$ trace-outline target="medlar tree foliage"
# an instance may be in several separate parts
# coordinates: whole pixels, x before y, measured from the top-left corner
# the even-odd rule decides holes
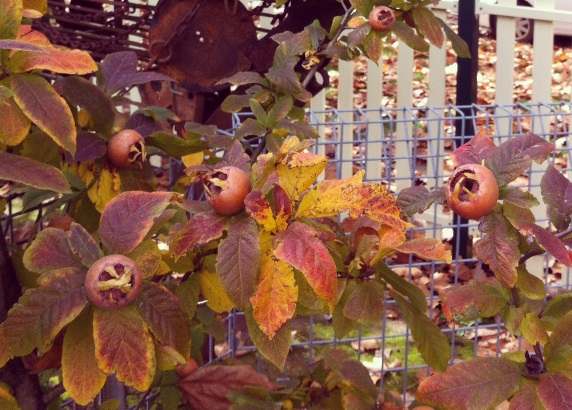
[[[445,199],[445,192],[417,188],[402,192],[399,203],[382,185],[363,181],[363,171],[348,179],[318,181],[328,158],[310,151],[318,132],[307,123],[301,106],[311,98],[305,87],[322,58],[352,59],[361,54],[378,61],[384,41],[392,35],[422,52],[431,43],[442,47],[446,34],[459,54],[467,56],[461,40],[429,10],[430,0],[353,0],[342,3],[346,12],[326,28],[314,23],[299,33],[282,33],[274,37],[278,44],[273,65],[265,75],[244,71],[220,82],[245,88],[245,94],[231,94],[222,106],[227,112],[252,111],[231,139],[210,126],[186,122],[182,138],[171,131],[177,115],[152,106],[123,115],[124,89],[166,77],[158,73],[139,71],[135,52],[111,53],[98,65],[86,53],[54,47],[44,35],[31,29],[31,19],[40,18],[47,5],[42,1],[0,0],[0,143],[0,176],[21,190],[24,210],[44,202],[45,216],[38,221],[38,230],[25,245],[11,244],[9,265],[16,271],[23,293],[0,324],[0,365],[22,361],[35,372],[60,369],[63,388],[78,404],[87,405],[100,391],[110,375],[141,393],[158,388],[163,408],[176,408],[183,396],[193,408],[258,408],[281,403],[286,408],[307,406],[369,408],[381,403],[367,369],[343,351],[332,349],[286,387],[238,361],[205,366],[200,350],[206,334],[220,336],[220,318],[235,308],[244,312],[250,338],[262,356],[283,372],[291,344],[290,323],[298,315],[331,313],[335,335],[342,337],[360,325],[380,322],[386,292],[395,300],[424,360],[439,373],[421,384],[418,399],[443,407],[456,408],[459,398],[447,394],[447,386],[462,386],[464,404],[476,404],[476,390],[464,371],[503,387],[492,393],[479,391],[488,406],[513,395],[515,401],[535,396],[548,409],[547,393],[554,384],[570,385],[567,353],[572,343],[566,336],[568,297],[544,303],[545,289],[521,265],[528,255],[548,251],[568,265],[566,234],[572,209],[547,193],[559,231],[556,235],[535,224],[528,209],[536,200],[507,185],[534,160],[545,160],[553,147],[532,134],[496,147],[482,136],[454,155],[459,164],[484,162],[498,180],[501,201],[480,223],[484,236],[477,245],[478,254],[500,278],[498,286],[475,283],[442,296],[452,319],[502,314],[511,330],[536,344],[535,353],[504,358],[477,359],[447,369],[452,354],[447,339],[426,315],[427,305],[423,292],[386,266],[385,258],[400,251],[449,264],[452,256],[440,241],[428,238],[408,239],[406,232],[411,225],[402,214],[421,211],[432,201]],[[230,170],[242,180],[238,194],[243,202],[228,212],[185,196],[191,186],[221,197],[233,188]],[[170,192],[161,189],[145,154],[178,159],[185,167]],[[391,7],[396,21],[385,31],[371,28],[368,15],[377,6]],[[543,186],[566,199],[568,182],[550,166]],[[2,407],[19,406],[18,386],[0,385]],[[41,227],[64,212],[71,219],[66,225]],[[134,137],[115,151],[116,134]],[[302,81],[295,68],[301,59],[307,71]],[[3,274],[2,286],[14,279]],[[80,76],[95,75],[95,83]],[[493,378],[502,371],[503,382]]]

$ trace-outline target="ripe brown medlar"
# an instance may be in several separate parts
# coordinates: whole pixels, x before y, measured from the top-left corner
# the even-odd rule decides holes
[[[385,6],[378,6],[373,8],[369,15],[369,22],[373,30],[382,32],[390,30],[393,26],[396,20],[395,13],[393,9],[389,7]]]
[[[482,165],[478,164],[466,164],[456,168],[449,178],[446,188],[446,196],[449,207],[456,213],[464,218],[478,220],[492,211],[496,204],[499,196],[499,189],[498,184],[494,175],[489,169]]]
[[[232,166],[226,166],[207,173],[201,177],[206,194],[206,199],[210,206],[218,213],[222,215],[233,215],[241,211],[245,206],[244,200],[252,188],[249,176],[239,168]]]
[[[146,149],[144,139],[140,133],[134,130],[126,129],[114,135],[109,142],[107,148],[107,155],[111,163],[118,168],[125,168],[133,164],[142,164],[146,157]]]
[[[85,281],[85,287],[88,299],[97,306],[104,309],[116,309],[129,305],[137,298],[141,291],[143,282],[143,276],[141,271],[133,260],[123,255],[109,255],[100,259],[91,266],[87,273]]]

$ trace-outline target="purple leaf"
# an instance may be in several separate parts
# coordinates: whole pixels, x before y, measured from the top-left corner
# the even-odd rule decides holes
[[[223,216],[213,211],[198,214],[189,219],[189,223],[175,234],[171,244],[172,255],[176,260],[185,255],[190,250],[197,246],[206,244],[221,237],[228,226],[230,222],[228,217]]]
[[[485,130],[483,129],[472,138],[471,140],[455,150],[452,156],[455,166],[460,166],[466,164],[480,163],[485,160],[491,157],[497,149],[496,145],[492,141]]]
[[[549,165],[546,170],[541,180],[541,193],[544,201],[550,208],[550,219],[558,231],[566,229],[570,223],[570,215],[572,212],[572,183],[552,165]]]
[[[0,179],[18,182],[35,188],[49,190],[61,193],[70,193],[71,191],[64,175],[60,170],[50,165],[34,160],[17,155],[10,154],[5,152],[0,152]],[[26,169],[26,173],[21,171]]]
[[[76,154],[74,158],[66,151],[66,161],[70,162],[85,162],[103,157],[105,155],[107,147],[104,141],[95,133],[84,131],[79,131],[77,138],[77,147]]]
[[[0,49],[9,50],[20,50],[34,52],[42,52],[46,50],[44,48],[34,44],[28,42],[17,40],[4,39],[0,39]]]
[[[89,233],[79,224],[72,222],[68,235],[69,237],[69,244],[72,251],[81,261],[85,267],[89,267],[103,257],[104,255],[97,243]]]
[[[171,201],[172,194],[168,192],[155,192],[151,193],[136,191],[129,191],[121,194],[114,198],[105,207],[100,218],[99,235],[104,245],[110,252],[124,254],[128,253],[135,249],[145,237],[152,227],[155,219],[164,211]]]
[[[63,268],[76,268],[85,270],[84,266],[76,256],[73,251],[68,240],[68,233],[60,229],[52,228],[47,228],[40,232],[32,243],[26,250],[24,254],[23,261],[24,265],[28,270],[39,273],[44,273]]]

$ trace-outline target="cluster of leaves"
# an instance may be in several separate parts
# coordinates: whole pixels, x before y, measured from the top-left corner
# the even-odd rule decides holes
[[[535,162],[543,163],[554,149],[552,144],[532,133],[510,139],[497,147],[486,132],[482,131],[469,142],[456,150],[452,156],[455,164],[482,163],[492,171],[500,188],[500,203],[487,215],[480,220],[479,227],[482,237],[473,244],[478,259],[486,263],[497,279],[496,283],[472,282],[468,285],[446,290],[441,296],[446,314],[449,320],[461,323],[500,315],[508,330],[516,336],[522,336],[534,348],[534,352],[519,352],[496,358],[477,358],[451,367],[446,372],[434,375],[421,383],[417,396],[420,401],[445,409],[468,408],[492,408],[509,398],[514,409],[525,403],[539,409],[556,409],[569,402],[572,392],[572,341],[569,336],[571,314],[570,307],[571,293],[564,293],[546,301],[547,291],[542,280],[528,271],[525,263],[530,257],[547,252],[568,267],[572,266],[569,249],[571,208],[568,197],[572,185],[552,164],[547,167],[541,181],[541,190],[544,202],[550,206],[551,230],[539,226],[531,210],[540,201],[529,193],[510,184]],[[425,211],[433,202],[445,203],[445,187],[432,190],[419,186],[403,190],[399,196],[400,205],[409,214]],[[449,393],[454,386],[456,394]]]

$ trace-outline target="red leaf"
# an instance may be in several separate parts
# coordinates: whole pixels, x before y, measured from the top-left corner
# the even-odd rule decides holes
[[[572,212],[572,183],[552,165],[549,165],[541,179],[541,193],[545,204],[549,206],[550,216],[550,220],[558,230],[564,230],[570,225],[570,215]]]
[[[119,253],[123,254],[131,252],[145,237],[153,225],[155,219],[164,211],[171,201],[172,194],[168,192],[152,192],[154,193],[130,191],[121,194],[109,201],[102,213],[100,221],[99,234],[104,246],[112,253]]]
[[[520,255],[517,245],[519,241],[518,233],[514,229],[503,216],[495,212],[491,212],[481,220],[479,228],[484,235],[483,238],[476,242],[474,246],[477,255],[483,262],[488,264],[499,280],[505,287],[513,287],[516,283],[517,274],[516,269]]]
[[[88,302],[84,287],[85,276],[82,271],[71,268],[53,272],[41,278],[39,287],[27,290],[17,303],[9,312],[7,319],[2,325],[4,332],[4,339],[11,356],[22,356],[28,354],[35,348],[44,351],[51,346],[53,340],[60,330],[78,316]]]
[[[213,211],[198,214],[190,218],[189,223],[175,234],[171,244],[172,255],[176,260],[185,255],[190,250],[196,246],[206,244],[221,237],[228,226],[230,222],[228,217],[223,216]]]
[[[2,165],[0,168],[0,179],[18,182],[35,188],[49,190],[62,193],[67,193],[71,192],[66,178],[60,170],[47,164],[17,155],[15,155],[0,151],[0,162]],[[24,168],[27,172],[21,172]]]
[[[188,357],[190,353],[190,341],[189,324],[185,313],[182,309],[180,300],[164,286],[154,283],[147,282],[144,286],[139,298],[136,308],[152,333],[162,344],[174,347],[183,357]]]
[[[549,374],[540,374],[540,383],[537,387],[538,396],[547,410],[567,410],[572,409],[572,380],[558,374]]]
[[[79,224],[72,222],[68,235],[69,237],[69,245],[74,255],[75,255],[80,259],[84,266],[89,267],[98,260],[102,258],[104,255],[101,249],[91,235]]]
[[[226,398],[229,393],[234,392],[240,392],[247,386],[254,386],[268,391],[275,390],[276,386],[269,381],[266,375],[258,373],[251,366],[245,365],[215,365],[213,366],[201,367],[183,379],[179,381],[178,386],[191,407],[197,409],[222,410],[226,410],[230,408],[231,404]]]
[[[537,390],[537,382],[528,380],[524,380],[519,390],[513,397],[510,402],[509,410],[547,410],[540,401]]]
[[[542,228],[537,225],[533,225],[532,227],[534,235],[537,241],[541,246],[543,248],[560,262],[569,267],[572,267],[572,259],[569,251],[564,243],[557,237],[553,234]]]
[[[221,240],[218,248],[217,263],[217,272],[225,291],[237,308],[243,310],[250,305],[250,297],[254,295],[260,268],[260,251],[258,226],[254,220],[250,218],[245,218],[236,221],[229,227],[227,237]]]
[[[275,256],[284,261],[289,263],[304,274],[311,286],[318,296],[327,301],[332,311],[337,293],[337,272],[335,262],[325,246],[317,237],[318,235],[315,229],[301,222],[294,222],[284,231],[278,234],[274,239],[275,249]]]
[[[47,228],[40,232],[33,242],[26,250],[23,257],[24,266],[31,271],[40,273],[44,273],[63,268],[76,268],[81,270],[84,266],[75,255],[70,245],[67,232],[60,229],[52,228]]]
[[[456,167],[466,164],[479,164],[484,160],[489,159],[497,149],[496,146],[490,138],[487,130],[483,128],[468,142],[455,150],[451,156],[455,166]]]
[[[416,398],[423,403],[446,410],[479,410],[493,408],[505,400],[517,391],[522,377],[519,363],[503,358],[488,357],[468,360],[451,367],[445,372],[436,374],[422,381],[416,394]]]

